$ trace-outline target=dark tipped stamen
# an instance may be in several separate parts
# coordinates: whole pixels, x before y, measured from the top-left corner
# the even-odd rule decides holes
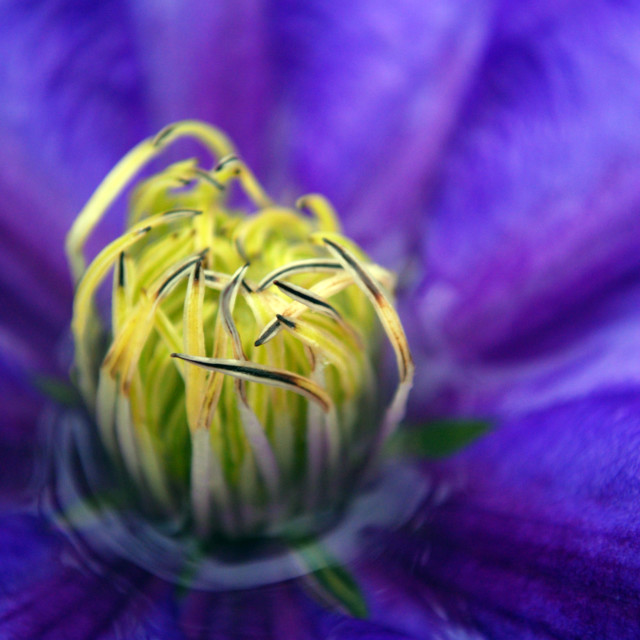
[[[183,215],[186,213],[191,213],[194,217],[203,214],[202,210],[187,208],[182,209],[173,209],[163,212],[162,216],[169,216],[177,214]]]
[[[280,326],[280,322],[276,320],[267,326],[263,332],[254,343],[254,346],[258,347],[264,344],[276,333]]]
[[[247,267],[250,263],[250,261],[239,238],[235,238],[235,244],[236,250],[239,255],[246,264],[247,262]]]
[[[200,361],[186,354],[172,353],[170,357],[180,359],[203,367],[221,371],[270,380],[280,381],[286,384],[294,384],[295,376],[292,374],[269,371],[254,368],[250,366],[218,362],[211,364],[204,361]]]
[[[239,286],[249,266],[248,262],[237,270],[229,284],[224,289],[221,296],[221,307],[223,320],[228,334],[231,336],[234,346],[234,353],[236,357],[241,357],[241,359],[247,359],[243,351],[242,344],[239,334],[232,317],[232,305]]]
[[[214,172],[218,172],[222,170],[225,166],[231,162],[238,161],[238,157],[234,155],[231,155],[227,157],[222,159],[221,160],[216,167],[215,166]]]
[[[296,323],[292,320],[280,314],[276,314],[276,317],[279,322],[292,329],[296,329]]]
[[[156,147],[160,146],[169,135],[175,130],[176,126],[174,125],[170,125],[161,130],[155,137],[152,141],[152,146]]]
[[[380,293],[378,288],[370,277],[354,259],[341,247],[326,237],[323,239],[324,243],[334,249],[349,265],[355,271],[372,295],[378,300],[380,300]]]
[[[318,296],[316,296],[311,292],[300,287],[276,280],[272,283],[292,299],[299,302],[312,309],[325,312],[334,317],[341,318],[341,314],[329,303]]]
[[[195,172],[196,175],[216,187],[219,191],[224,192],[226,187],[213,178],[209,173],[205,171],[200,169],[196,169]]]
[[[283,387],[311,398],[322,406],[323,410],[328,411],[330,407],[330,400],[322,388],[303,376],[283,370],[270,368],[254,363],[248,362],[195,357],[186,354],[172,353],[171,357],[180,359],[198,366],[230,375],[247,381],[262,382]]]
[[[401,383],[407,380],[413,375],[413,362],[405,335],[397,315],[375,282],[353,256],[346,250],[325,236],[323,240],[326,245],[343,260],[347,268],[351,269],[356,279],[370,295],[379,316],[382,321],[395,349],[399,359],[399,370]]]
[[[122,288],[125,286],[125,253],[124,251],[119,254],[118,273],[118,286]]]
[[[200,253],[196,257],[191,259],[177,268],[162,284],[156,293],[156,299],[160,299],[167,291],[168,288],[182,275],[190,268],[195,265],[200,265],[204,256]]]
[[[330,271],[340,270],[343,268],[339,261],[335,260],[305,260],[281,268],[274,271],[264,278],[259,284],[257,291],[262,291],[275,281],[275,280],[298,273],[312,272],[317,271]]]

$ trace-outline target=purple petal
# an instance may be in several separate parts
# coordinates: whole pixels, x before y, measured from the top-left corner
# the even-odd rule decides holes
[[[4,361],[0,350],[0,405],[1,409],[0,424],[0,507],[6,503],[13,502],[24,497],[26,489],[32,479],[33,467],[38,450],[37,429],[38,417],[43,405],[43,401],[23,377],[23,372],[12,363]]]
[[[563,316],[576,315],[577,307],[607,291],[616,281],[638,267],[640,252],[640,110],[640,62],[637,44],[640,35],[638,7],[630,3],[572,3],[571,9],[537,22],[521,22],[519,30],[497,33],[480,70],[475,87],[444,162],[441,181],[432,205],[424,247],[426,277],[423,283],[416,336],[423,351],[444,375],[478,359],[504,358]],[[423,376],[423,389],[430,384]]]
[[[270,115],[271,72],[268,55],[268,34],[266,30],[264,3],[259,0],[216,1],[198,0],[189,3],[188,8],[178,2],[159,2],[144,0],[129,3],[134,22],[136,41],[147,84],[150,118],[158,130],[169,122],[186,118],[199,118],[223,129],[234,141],[245,158],[254,169],[259,162],[267,163],[262,146],[265,122]]]
[[[395,561],[393,557],[387,557],[385,549],[371,551],[372,557],[363,559],[354,572],[366,594],[372,620],[364,622],[359,621],[350,623],[354,629],[360,629],[364,637],[376,627],[381,634],[387,633],[389,638],[415,638],[453,640],[457,638],[477,639],[463,630],[462,624],[456,621],[449,621],[444,615],[436,593],[423,580],[407,572],[402,562]],[[425,543],[423,551],[428,553],[429,545]],[[413,546],[416,556],[420,558],[420,552]]]
[[[467,88],[486,40],[489,17],[488,3],[409,0],[393,3],[363,1],[347,3],[281,3],[274,17],[280,85],[284,87],[280,139],[290,139],[291,152],[284,172],[305,190],[317,190],[329,196],[347,221],[348,230],[363,242],[385,244],[379,249],[389,255],[405,249],[412,232],[419,195],[426,189],[426,179],[436,163],[458,111],[459,100]]]
[[[180,623],[182,631],[189,640],[199,638],[253,638],[266,640],[289,637],[305,640],[320,639],[326,637],[323,631],[324,613],[316,603],[308,601],[295,582],[291,582],[254,589],[216,593],[191,591],[180,603]]]
[[[330,634],[326,636],[326,640],[414,640],[421,636],[409,635],[386,628],[366,620],[346,619],[334,627]]]
[[[33,344],[33,350],[51,351],[53,340],[68,320],[71,286],[63,250],[64,238],[76,213],[98,183],[119,157],[141,137],[143,119],[140,75],[137,68],[122,2],[110,1],[90,4],[68,0],[57,0],[49,3],[16,0],[4,3],[0,12],[0,80],[3,98],[0,104],[1,170],[0,175],[0,324],[11,339]],[[105,223],[113,231],[121,223],[114,217]]]
[[[471,361],[443,360],[437,355],[422,358],[423,375],[416,390],[415,417],[419,419],[419,406],[436,414],[481,415],[511,415],[545,407],[564,400],[588,394],[599,389],[640,383],[640,331],[640,279],[635,273],[616,286],[576,307],[570,313],[560,317],[551,325],[523,340],[516,341],[509,346],[509,352]]]
[[[380,562],[403,570],[406,582],[425,598],[431,597],[445,619],[480,631],[483,636],[494,640],[546,638],[637,638],[640,591],[640,557],[637,551],[640,528],[638,501],[640,497],[640,394],[638,387],[575,401],[513,421],[452,460],[431,471],[434,481],[433,503],[412,524],[389,537]]]
[[[155,638],[166,640],[202,640],[244,638],[265,640],[289,637],[304,640],[323,640],[327,638],[374,638],[400,640],[403,636],[376,623],[352,621],[347,617],[324,610],[317,602],[308,598],[295,581],[248,590],[221,592],[192,591],[169,584],[124,561],[115,560],[106,563],[93,556],[81,539],[75,547],[64,536],[51,530],[41,518],[21,513],[4,513],[0,517],[0,631],[2,637],[88,640],[125,638],[132,640]]]
[[[137,640],[142,638],[155,637],[171,640],[180,638],[173,617],[169,587],[145,573],[122,564],[113,566],[95,574],[80,570],[81,562],[76,552],[58,535],[47,529],[42,520],[33,516],[5,514],[1,519],[0,534],[0,571],[2,590],[0,597],[0,630],[4,637],[90,640],[125,637]]]
[[[55,247],[49,235],[68,228],[69,220],[120,156],[141,138],[144,126],[141,74],[137,66],[126,12],[121,2],[110,0],[89,6],[76,0],[59,0],[47,3],[14,1],[4,3],[1,14],[0,77],[3,88],[1,116],[3,176],[19,198],[28,194],[49,213],[46,227],[36,218],[28,219],[41,211],[12,211],[16,223],[24,226],[44,240],[38,248]],[[6,220],[11,211],[5,211],[2,218]],[[61,200],[49,200],[57,194]]]

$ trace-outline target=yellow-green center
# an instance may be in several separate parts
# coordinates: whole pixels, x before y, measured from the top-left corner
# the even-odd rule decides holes
[[[77,380],[109,454],[133,481],[140,499],[168,517],[187,516],[201,537],[217,534],[233,537],[279,534],[300,521],[311,527],[317,515],[345,503],[353,488],[374,465],[381,445],[401,419],[414,370],[403,329],[389,299],[395,280],[388,271],[372,263],[355,244],[343,236],[331,205],[319,195],[306,196],[291,209],[273,203],[221,133],[201,123],[186,121],[169,127],[132,150],[109,174],[75,222],[66,244],[77,284],[72,325],[75,340]],[[177,163],[137,185],[130,196],[128,228],[85,268],[82,250],[89,233],[140,168],[174,140],[184,136],[196,137],[218,160],[212,170],[202,169],[194,159]],[[381,407],[376,369],[379,331],[376,314],[395,349],[400,382],[387,411]],[[110,329],[104,331],[94,304],[95,292],[113,269]],[[229,190],[237,182],[249,203],[248,212],[229,207]],[[108,348],[100,347],[108,334]]]

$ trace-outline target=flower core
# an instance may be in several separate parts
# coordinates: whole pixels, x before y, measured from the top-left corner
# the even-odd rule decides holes
[[[101,439],[112,460],[132,482],[140,502],[154,513],[191,522],[199,536],[223,535],[230,538],[306,534],[319,527],[340,508],[376,464],[381,446],[401,420],[414,369],[402,325],[389,299],[395,278],[343,235],[331,205],[320,195],[305,196],[292,209],[274,203],[235,153],[232,145],[221,132],[199,122],[185,121],[169,127],[136,147],[110,172],[82,212],[68,235],[67,249],[77,286],[74,304],[75,373],[86,404],[95,417]],[[93,228],[142,167],[179,137],[194,137],[216,158],[212,169],[204,169],[195,158],[181,161],[138,183],[131,192],[126,232],[103,249],[86,269],[82,249]],[[382,412],[375,364],[379,349],[377,315],[396,352],[400,382],[387,410]],[[104,330],[95,299],[100,286],[112,269],[110,330]],[[233,205],[242,196],[249,206]]]

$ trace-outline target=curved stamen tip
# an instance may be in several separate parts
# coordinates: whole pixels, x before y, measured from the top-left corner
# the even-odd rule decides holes
[[[213,172],[218,172],[222,170],[226,165],[232,162],[238,161],[239,159],[236,154],[232,154],[221,159],[215,167]]]
[[[290,328],[295,329],[296,327],[296,323],[292,320],[291,320],[280,314],[276,314],[276,316],[277,320],[286,326]]]
[[[162,129],[152,140],[152,144],[155,148],[161,146],[163,142],[167,139],[176,128],[177,124],[172,124],[174,125],[169,125]]]

